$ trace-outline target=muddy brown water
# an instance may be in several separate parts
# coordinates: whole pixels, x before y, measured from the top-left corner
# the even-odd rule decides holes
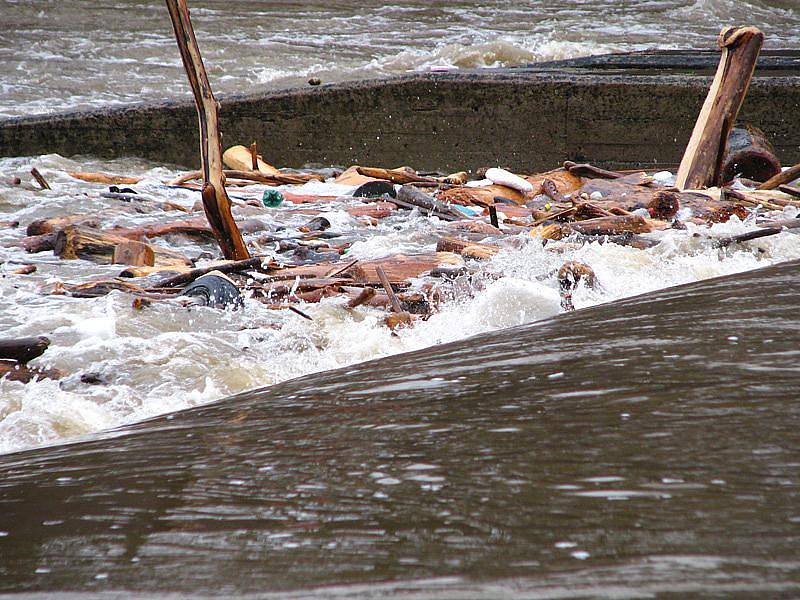
[[[666,290],[455,343],[307,377],[110,432],[83,443],[0,456],[0,592],[29,592],[48,597],[125,594],[294,597],[552,598],[563,597],[793,597],[800,594],[800,477],[798,384],[800,380],[800,261]]]

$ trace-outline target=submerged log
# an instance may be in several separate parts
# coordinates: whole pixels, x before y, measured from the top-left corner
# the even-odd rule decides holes
[[[721,31],[718,41],[722,54],[716,74],[685,151],[677,174],[676,185],[680,190],[711,187],[718,183],[721,171],[724,149],[750,84],[764,37],[762,32],[754,27],[727,27]]]
[[[46,378],[49,379],[60,379],[64,374],[58,369],[50,369],[30,367],[15,362],[0,360],[0,379],[5,379],[25,383],[38,379]]]
[[[781,165],[775,154],[775,150],[763,131],[750,124],[742,124],[733,128],[728,139],[723,162],[720,183],[730,182],[737,176],[744,177],[759,182],[764,182],[781,172]]]
[[[24,364],[40,356],[46,351],[50,344],[49,338],[42,336],[35,337],[0,339],[0,360],[12,360]]]
[[[166,0],[176,39],[181,56],[194,97],[199,122],[203,178],[202,197],[205,213],[225,258],[233,260],[243,260],[251,257],[231,213],[231,204],[227,195],[222,167],[222,154],[218,118],[218,104],[211,89],[194,34],[187,5],[185,0]]]

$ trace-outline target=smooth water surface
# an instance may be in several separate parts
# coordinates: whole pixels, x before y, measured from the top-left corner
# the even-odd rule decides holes
[[[800,382],[800,264],[792,263],[654,293],[455,343],[305,378],[108,433],[91,442],[0,457],[0,591],[137,593],[285,597],[422,597],[426,598],[585,597],[791,597],[800,593],[800,473],[797,389]]]

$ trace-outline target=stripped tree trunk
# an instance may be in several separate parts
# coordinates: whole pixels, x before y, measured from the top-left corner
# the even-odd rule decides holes
[[[181,56],[194,97],[199,119],[200,138],[203,180],[202,198],[206,216],[225,258],[231,260],[243,260],[250,257],[239,230],[232,217],[230,201],[225,190],[221,146],[218,119],[218,104],[213,95],[202,60],[190,19],[188,7],[185,0],[166,0]]]
[[[722,55],[715,77],[699,116],[681,162],[676,179],[676,185],[680,190],[705,188],[716,185],[720,176],[723,156],[728,138],[748,89],[763,41],[763,33],[755,27],[727,27],[722,30],[718,40]]]

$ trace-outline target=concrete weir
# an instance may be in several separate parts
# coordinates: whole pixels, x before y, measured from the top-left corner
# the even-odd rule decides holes
[[[677,166],[718,62],[718,52],[664,51],[593,57],[516,68],[412,74],[385,79],[325,85],[317,87],[221,97],[221,126],[225,144],[258,142],[261,154],[280,166],[364,164],[392,167],[409,163],[417,169],[457,170],[501,165],[524,172],[552,168],[564,160],[587,161],[603,166],[660,168]],[[198,166],[198,134],[193,103],[180,101],[0,120],[0,156],[23,156],[50,153],[107,157],[134,156],[190,167]],[[762,55],[740,118],[765,130],[784,165],[800,162],[800,51],[765,51]]]

